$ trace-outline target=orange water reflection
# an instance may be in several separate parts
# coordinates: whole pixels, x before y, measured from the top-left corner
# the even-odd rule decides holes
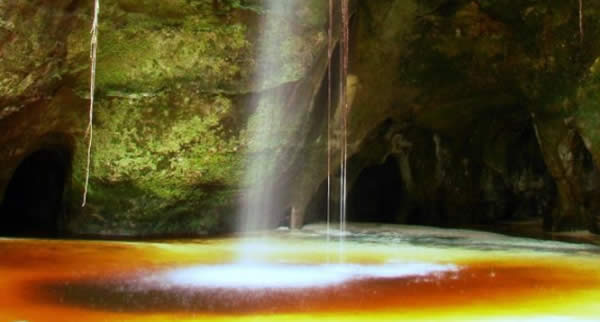
[[[20,240],[0,239],[0,288],[0,321],[108,321],[221,320],[292,321],[308,320],[357,321],[379,320],[402,321],[482,321],[539,320],[544,317],[563,317],[567,321],[593,321],[600,312],[600,259],[596,253],[583,250],[572,253],[507,249],[489,251],[472,249],[392,244],[345,243],[345,262],[384,263],[395,260],[426,261],[457,264],[461,270],[428,275],[363,279],[330,286],[293,289],[227,289],[194,287],[150,288],[137,287],[135,277],[177,267],[233,262],[236,257],[236,239],[168,243],[138,243]],[[277,247],[256,254],[264,259],[316,264],[337,259],[334,246],[319,241],[288,238],[282,240],[275,238],[268,243]]]

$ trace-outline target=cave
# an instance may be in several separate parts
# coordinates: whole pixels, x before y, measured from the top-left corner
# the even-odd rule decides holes
[[[438,0],[39,0],[0,1],[0,191],[0,321],[82,320],[87,321],[237,320],[260,321],[598,321],[600,292],[600,1]]]
[[[1,208],[2,224],[0,230],[1,236],[26,237],[59,237],[61,217],[63,211],[63,198],[68,170],[67,156],[63,151],[50,149],[42,149],[25,158],[18,167],[8,185]]]
[[[393,156],[389,156],[383,163],[363,169],[358,176],[348,196],[348,206],[347,210],[348,216],[348,220],[358,222],[371,222],[390,223],[397,222],[404,201],[405,189],[403,185],[402,178],[396,160]]]

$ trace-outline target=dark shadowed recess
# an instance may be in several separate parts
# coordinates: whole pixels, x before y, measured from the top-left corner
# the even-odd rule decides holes
[[[357,222],[367,222],[374,221],[384,223],[394,223],[402,205],[402,197],[404,193],[403,181],[395,157],[389,156],[383,164],[372,166],[364,169],[359,175],[348,197],[348,219]]]
[[[68,152],[57,149],[41,149],[24,159],[14,173],[6,191],[0,210],[0,235],[18,237],[55,237],[59,236],[61,218],[63,211],[63,198],[70,159]]]

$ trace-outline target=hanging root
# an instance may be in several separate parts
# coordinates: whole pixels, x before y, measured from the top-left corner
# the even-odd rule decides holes
[[[90,54],[91,65],[90,70],[90,95],[89,118],[89,123],[86,132],[86,136],[89,135],[88,142],[87,157],[86,174],[84,188],[82,207],[85,207],[87,199],[90,172],[91,152],[93,133],[93,110],[94,102],[95,84],[96,62],[98,27],[99,0],[95,0],[94,11],[93,15],[94,15],[91,31]]]

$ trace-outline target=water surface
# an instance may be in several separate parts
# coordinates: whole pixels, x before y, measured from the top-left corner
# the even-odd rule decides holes
[[[165,321],[172,320],[195,321],[437,321],[596,321],[600,313],[600,248],[596,246],[507,237],[497,234],[415,227],[365,225],[351,227],[342,246],[333,238],[328,243],[323,233],[326,227],[316,225],[299,232],[277,231],[265,234],[203,240],[174,240],[148,243],[130,242],[39,240],[27,239],[0,239],[0,287],[0,321],[108,321]]]

